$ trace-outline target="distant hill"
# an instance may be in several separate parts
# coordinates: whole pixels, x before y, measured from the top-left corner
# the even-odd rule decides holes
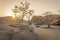
[[[42,17],[43,16],[33,16],[31,20],[32,22],[36,22],[40,20]]]
[[[15,25],[20,25],[20,24],[22,21],[20,20],[16,20],[18,19],[11,17],[13,16],[9,16],[5,17],[0,17],[0,26],[3,25],[3,26],[6,25],[10,26],[14,25],[17,26]],[[28,26],[29,24],[30,26],[29,21],[25,20],[22,22],[25,22],[23,24]]]
[[[38,25],[38,24],[47,24],[47,20],[49,21],[51,24],[53,24],[57,22],[60,20],[60,15],[52,15],[50,16],[49,14],[48,16],[44,16],[43,18],[42,16],[34,16],[32,17],[31,22]],[[0,17],[0,25],[5,25],[5,24],[8,25],[8,24],[16,24],[17,23],[20,22],[12,17],[12,16],[7,16],[7,17]],[[24,21],[26,25],[28,21]],[[47,19],[47,18],[49,18]]]
[[[5,17],[0,17],[0,27],[2,25],[6,25],[16,23],[16,21],[12,16],[9,16]]]
[[[33,16],[32,21],[33,23],[40,24],[47,24],[47,21],[51,22],[52,25],[53,23],[59,21],[60,19],[60,15],[49,15],[47,16],[43,16],[45,17],[39,16]],[[58,21],[56,21],[56,20],[57,20]]]

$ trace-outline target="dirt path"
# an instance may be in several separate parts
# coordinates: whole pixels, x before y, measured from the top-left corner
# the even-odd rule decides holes
[[[43,28],[37,28],[35,27],[34,29],[36,33],[40,36],[42,40],[60,40],[60,30],[55,29],[51,29]]]

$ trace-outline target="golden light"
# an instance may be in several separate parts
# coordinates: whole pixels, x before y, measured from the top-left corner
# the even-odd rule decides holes
[[[25,17],[24,15],[24,20],[29,20]]]
[[[13,16],[11,17],[16,18],[13,12],[11,10],[8,14],[8,16]],[[23,14],[17,13],[16,12],[16,16],[20,18],[20,15],[22,19],[22,16],[21,15]],[[24,20],[29,20],[25,17],[24,15]]]
[[[11,10],[8,14],[8,16],[13,16],[11,17],[15,18],[15,16],[13,12]]]

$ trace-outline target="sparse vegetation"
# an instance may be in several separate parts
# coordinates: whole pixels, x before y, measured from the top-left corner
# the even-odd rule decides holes
[[[48,16],[47,17],[46,21],[47,19],[47,23],[46,23],[48,26],[49,29],[52,21],[51,17],[52,13],[47,11],[47,12],[42,15]]]
[[[60,15],[58,14],[58,15],[56,15],[57,13],[60,13],[60,10],[59,9],[60,9],[59,5],[60,6],[60,4],[59,4],[60,2],[56,0],[55,1],[54,0],[52,1],[52,0],[47,1],[47,0],[43,0],[42,2],[41,0],[34,0],[32,1],[32,0],[30,1],[30,0],[27,1],[27,0],[23,0],[23,1],[21,0],[20,1],[22,1],[22,2],[18,3],[19,2],[19,0],[0,0],[0,40],[60,40],[60,35],[59,34],[60,34]],[[12,10],[10,10],[11,7],[13,7],[13,9]],[[13,7],[14,4],[17,4]],[[3,16],[3,15],[7,15],[7,16]],[[31,6],[30,6],[30,3],[31,3]],[[3,17],[1,17],[1,14]],[[24,3],[23,1],[25,1]],[[54,3],[52,3],[53,1]],[[7,14],[5,12],[7,12]],[[33,14],[35,12],[35,14]],[[54,14],[56,12],[56,14]],[[31,2],[29,3],[29,2]],[[59,3],[57,4],[57,3]],[[8,9],[10,9],[8,10]],[[35,9],[33,10],[33,9]],[[3,14],[3,13],[5,13]],[[40,14],[42,14],[40,15]],[[29,1],[29,2],[28,1]],[[41,1],[41,2],[40,1]],[[11,3],[10,2],[11,2]],[[16,3],[15,3],[16,2]],[[34,3],[33,2],[34,2]],[[54,4],[54,5],[53,5]],[[31,8],[32,8],[32,9]],[[10,10],[10,11],[9,10]],[[45,11],[46,11],[46,12]]]
[[[24,17],[26,21],[27,20],[30,22],[32,15],[34,11],[29,9],[29,3],[25,2],[26,3],[21,2],[20,4],[22,5],[16,6],[15,7],[13,10],[14,13],[16,18],[19,20],[22,20],[23,23]],[[18,15],[17,16],[17,14],[18,14]]]

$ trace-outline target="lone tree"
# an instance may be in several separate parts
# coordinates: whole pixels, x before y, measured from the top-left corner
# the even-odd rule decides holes
[[[48,22],[46,22],[49,29],[52,21],[51,17],[52,13],[48,11],[43,14],[44,15],[46,16],[46,21]]]
[[[15,6],[13,10],[15,16],[18,20],[22,20],[22,24],[24,19],[25,17],[29,22],[31,20],[32,14],[34,11],[29,9],[29,3],[25,2],[26,3],[21,2],[19,6]]]

